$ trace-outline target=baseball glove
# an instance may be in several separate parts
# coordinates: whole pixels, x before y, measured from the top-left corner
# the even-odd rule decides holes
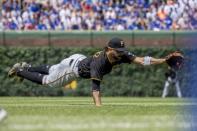
[[[183,67],[184,61],[184,57],[181,52],[177,51],[176,51],[172,53],[170,53],[170,54],[166,56],[166,63],[173,69],[177,70],[181,69],[182,65]]]

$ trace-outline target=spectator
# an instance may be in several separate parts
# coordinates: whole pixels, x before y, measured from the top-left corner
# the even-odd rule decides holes
[[[148,30],[179,30],[177,29],[193,30],[197,29],[197,23],[196,25],[197,17],[197,0],[166,0],[164,1],[150,0],[86,0],[23,0],[3,0],[2,5],[2,22],[4,29],[9,30]]]

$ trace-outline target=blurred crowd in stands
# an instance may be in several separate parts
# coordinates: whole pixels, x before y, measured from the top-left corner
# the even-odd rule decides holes
[[[157,31],[162,30],[193,30],[197,29],[197,0],[3,0],[1,10],[1,15],[0,17],[1,21],[0,26],[5,30],[95,30],[99,31],[104,30],[153,30]]]

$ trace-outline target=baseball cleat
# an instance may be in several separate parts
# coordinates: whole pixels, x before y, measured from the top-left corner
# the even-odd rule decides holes
[[[16,75],[18,69],[21,68],[21,64],[19,63],[15,63],[17,64],[14,64],[12,68],[9,70],[8,75],[10,77],[12,77]]]
[[[31,65],[25,62],[22,62],[20,63],[22,68],[26,70],[28,70],[29,67],[31,67]],[[17,77],[17,79],[20,83],[21,82],[25,79],[21,77]]]
[[[32,66],[26,62],[21,62],[21,67],[25,69],[27,69]]]

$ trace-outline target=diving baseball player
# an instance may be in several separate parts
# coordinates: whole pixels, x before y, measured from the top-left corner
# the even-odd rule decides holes
[[[8,73],[10,77],[14,76],[18,76],[39,84],[53,86],[63,86],[78,77],[84,78],[93,80],[92,81],[92,94],[94,102],[96,106],[101,106],[101,100],[100,83],[102,80],[104,75],[105,75],[111,72],[113,66],[124,63],[129,63],[127,64],[135,63],[143,65],[150,65],[166,63],[166,58],[157,59],[149,56],[141,57],[136,56],[125,48],[125,43],[122,39],[118,38],[113,38],[108,42],[107,47],[105,47],[103,51],[98,52],[94,55],[89,57],[87,57],[81,54],[76,54],[72,55],[69,57],[64,59],[59,63],[55,65],[49,66],[51,65],[44,65],[36,67],[34,67],[25,63],[18,63],[13,66]]]

